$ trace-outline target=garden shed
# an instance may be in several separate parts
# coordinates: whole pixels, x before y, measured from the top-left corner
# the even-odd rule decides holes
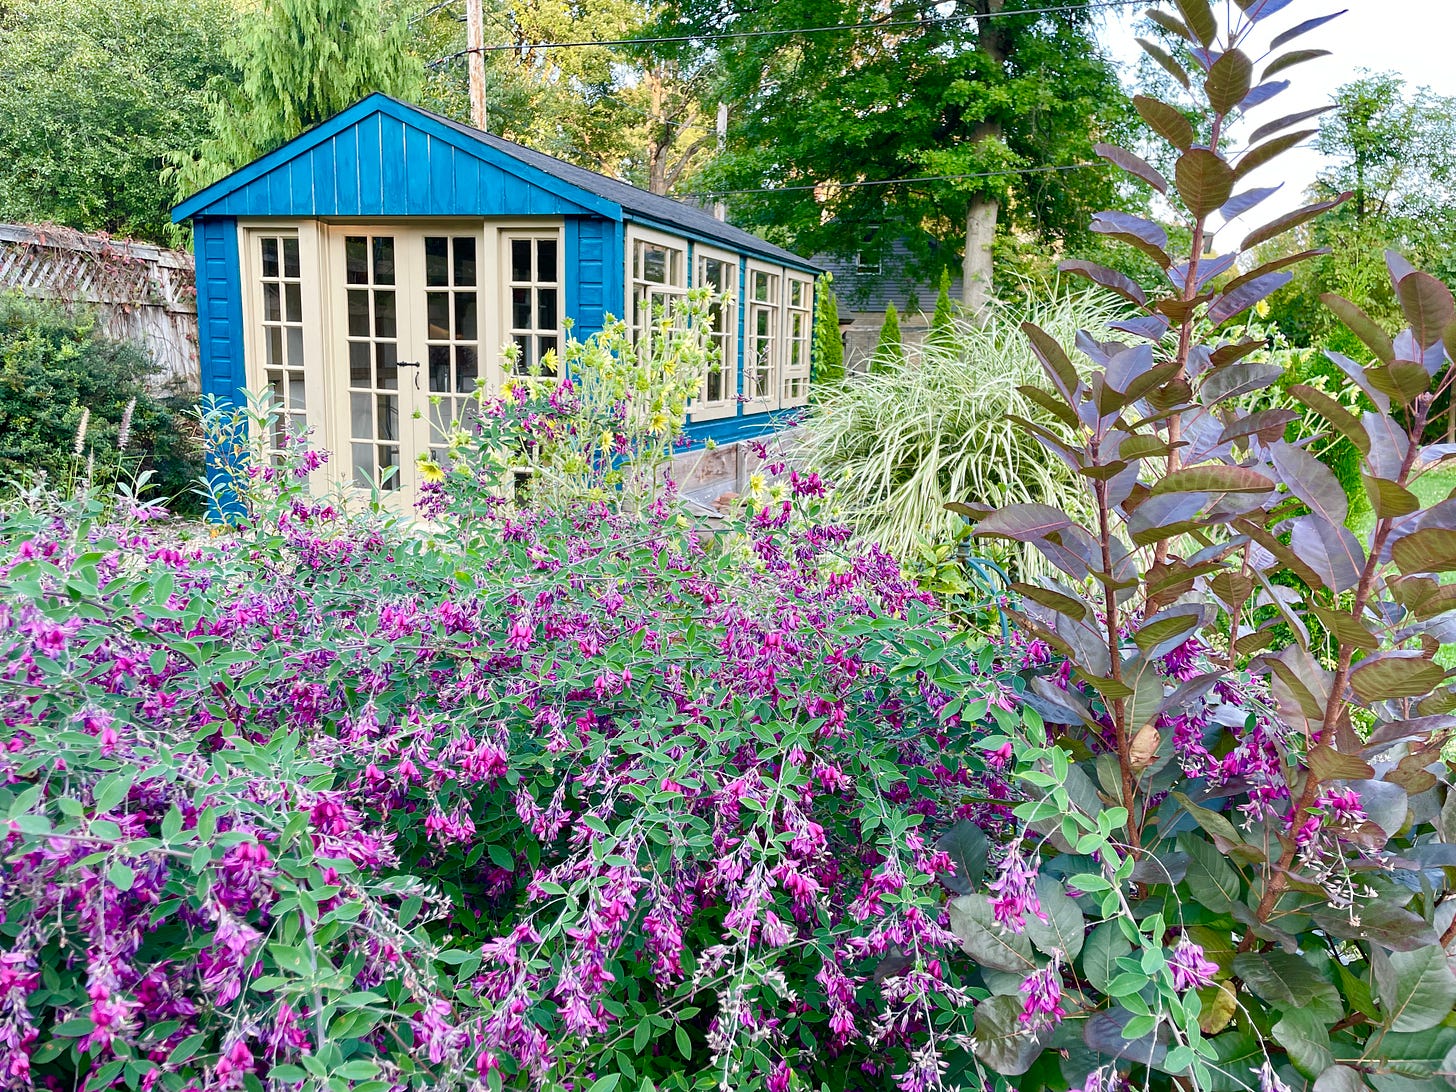
[[[688,436],[696,448],[711,440],[723,446],[773,430],[782,413],[808,402],[815,265],[717,219],[701,208],[641,190],[377,93],[181,203],[172,215],[194,223],[202,392],[225,400],[267,389],[294,424],[308,425],[352,484],[411,494],[416,486],[416,460],[444,440],[444,431],[479,380],[494,391],[507,379],[502,346],[517,345],[519,370],[541,363],[570,334],[582,339],[602,329],[608,315],[625,317],[640,335],[650,310],[699,285],[732,295],[713,315],[724,367],[705,373],[689,411]]]

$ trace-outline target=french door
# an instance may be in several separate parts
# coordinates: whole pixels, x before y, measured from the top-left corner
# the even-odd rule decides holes
[[[426,458],[444,459],[453,422],[466,420],[483,366],[482,234],[478,228],[422,230],[383,226],[343,226],[329,229],[330,314],[334,316],[332,375],[335,459],[344,464],[340,476],[353,487],[412,499],[420,483],[419,461]]]

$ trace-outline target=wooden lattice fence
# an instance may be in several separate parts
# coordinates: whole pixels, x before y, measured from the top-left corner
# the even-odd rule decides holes
[[[0,224],[0,290],[17,289],[28,295],[93,308],[109,336],[137,344],[153,357],[160,369],[153,384],[164,391],[199,393],[200,377],[194,267],[192,255],[145,244],[118,241],[59,227]]]

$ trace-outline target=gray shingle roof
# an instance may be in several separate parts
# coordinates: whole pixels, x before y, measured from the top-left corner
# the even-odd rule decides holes
[[[813,262],[765,241],[754,234],[721,221],[696,205],[652,193],[407,103],[401,104],[427,115],[461,133],[521,162],[559,178],[563,181],[622,207],[626,213],[667,226],[675,225],[687,231],[721,243],[728,248],[746,252],[816,271],[821,268]]]

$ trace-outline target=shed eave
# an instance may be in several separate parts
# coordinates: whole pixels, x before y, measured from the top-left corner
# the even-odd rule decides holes
[[[812,275],[816,277],[824,272],[822,268],[788,251],[759,239],[757,245],[744,241],[732,241],[710,235],[669,221],[628,213],[623,216],[625,221],[708,245],[722,250],[733,251],[771,263],[783,265]]]

